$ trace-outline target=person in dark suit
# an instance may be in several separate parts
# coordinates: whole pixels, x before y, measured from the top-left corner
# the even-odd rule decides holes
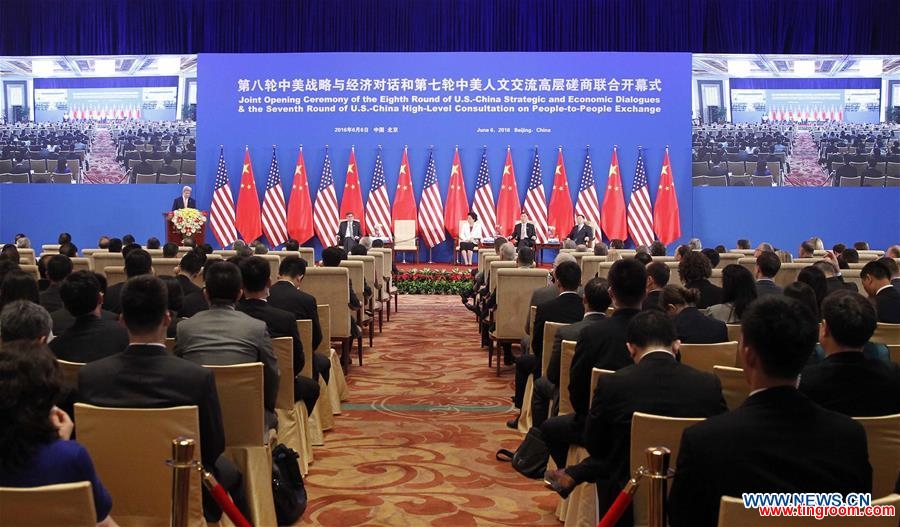
[[[829,294],[839,290],[847,290],[853,292],[858,292],[858,288],[856,284],[851,282],[844,282],[843,277],[837,273],[837,266],[830,261],[826,260],[822,260],[812,264],[822,271],[826,278],[826,283],[827,293]]]
[[[550,401],[558,401],[559,394],[561,351],[562,340],[577,341],[582,329],[605,318],[605,312],[611,304],[611,299],[608,292],[608,283],[606,279],[592,278],[584,287],[584,315],[581,320],[564,326],[557,330],[548,364],[547,371],[535,380],[532,398],[532,418],[533,426],[538,427],[549,417]]]
[[[642,304],[642,310],[653,309],[657,309],[662,310],[663,308],[660,303],[663,288],[667,285],[670,277],[670,268],[663,262],[652,262],[646,266],[647,276],[647,283],[646,288],[647,294]]]
[[[573,227],[568,236],[567,239],[572,240],[577,245],[588,245],[594,238],[594,232],[592,227],[585,224],[585,218],[583,214],[576,214],[576,223]]]
[[[172,164],[174,160],[171,154],[164,156],[164,164],[160,168],[157,175],[175,175],[179,174],[179,170]],[[191,208],[196,208],[194,207],[188,207]]]
[[[727,411],[719,380],[715,375],[698,371],[676,361],[675,354],[677,345],[674,325],[666,315],[658,310],[649,310],[636,315],[628,325],[626,342],[635,363],[616,372],[599,378],[584,431],[584,439],[590,456],[579,464],[545,474],[545,480],[558,492],[566,496],[579,482],[594,482],[598,483],[599,511],[601,515],[608,509],[630,476],[629,456],[631,439],[631,423],[634,412],[685,418],[710,417]],[[618,525],[632,525],[633,521],[627,512]]]
[[[30,172],[28,167],[24,162],[22,158],[19,158],[14,160],[14,162],[11,171],[12,174],[27,174]]]
[[[134,249],[124,258],[124,271],[128,279],[140,275],[152,273],[152,259],[149,253],[142,249]],[[121,292],[126,284],[123,282],[108,287],[107,293],[104,298],[103,305],[103,309],[117,313],[121,313]]]
[[[196,203],[195,199],[191,197],[191,186],[184,186],[181,197],[173,199],[172,211],[184,208],[196,208]]]
[[[184,254],[181,259],[177,268],[176,278],[182,290],[184,296],[192,294],[202,294],[202,288],[197,285],[194,281],[202,271],[202,263],[200,258],[195,252],[191,251]]]
[[[708,316],[696,308],[697,296],[697,291],[670,284],[664,288],[661,302],[666,312],[673,318],[678,338],[682,343],[693,344],[708,344],[728,341],[726,323]]]
[[[740,351],[751,394],[740,408],[685,429],[681,440],[676,473],[670,495],[669,520],[673,527],[713,527],[717,525],[720,498],[724,495],[738,497],[747,492],[851,492],[870,493],[872,489],[872,470],[868,460],[867,438],[863,427],[848,417],[822,408],[796,389],[799,374],[813,351],[818,337],[817,322],[813,314],[795,300],[781,296],[771,296],[755,301],[742,318],[742,343]]]
[[[863,296],[847,291],[840,291],[827,296],[821,307],[823,321],[819,330],[819,341],[826,355],[823,362],[804,368],[799,389],[812,400],[827,409],[855,417],[890,415],[900,413],[900,365],[863,355],[863,348],[874,333],[877,321],[875,309]]]
[[[757,281],[757,295],[759,298],[771,295],[779,295],[783,293],[782,288],[775,284],[774,278],[780,269],[781,262],[776,253],[768,251],[762,251],[757,258],[756,263],[755,277]]]
[[[314,350],[318,348],[322,340],[323,336],[318,314],[316,298],[308,293],[298,289],[304,277],[307,264],[305,260],[296,256],[287,256],[280,262],[278,280],[269,289],[268,302],[273,306],[292,313],[296,320],[310,320],[312,324],[312,345]],[[313,380],[318,381],[319,375],[323,376],[326,384],[330,381],[330,373],[331,363],[328,357],[313,352]]]
[[[577,263],[567,261],[559,264],[553,271],[554,281],[559,292],[557,297],[536,306],[533,335],[530,347],[531,353],[526,355],[521,355],[516,361],[515,394],[514,398],[515,406],[521,408],[528,377],[533,374],[536,378],[541,376],[541,366],[542,362],[544,323],[549,322],[573,323],[582,319],[584,314],[584,308],[582,300],[578,295],[577,290],[581,282],[581,269]],[[518,416],[506,424],[511,428],[516,428],[518,424]]]
[[[53,255],[47,262],[47,277],[49,281],[49,286],[43,291],[39,293],[39,302],[49,313],[64,308],[61,296],[60,291],[63,280],[72,273],[73,265],[69,257],[62,255]]]
[[[887,265],[880,260],[874,260],[866,263],[859,274],[864,288],[870,297],[874,301],[877,313],[878,322],[900,324],[900,293],[891,283],[891,273]]]
[[[50,342],[49,347],[59,359],[73,362],[86,363],[119,353],[125,350],[129,344],[127,331],[115,321],[101,318],[102,295],[99,284],[92,271],[79,271],[71,274],[63,281],[60,292],[65,308],[74,318],[74,323],[64,332]]]
[[[354,214],[351,212],[347,212],[344,220],[340,222],[337,234],[338,246],[343,247],[346,252],[349,253],[353,246],[360,240],[361,235],[360,222],[354,219]]]
[[[198,409],[200,434],[201,460],[206,470],[211,470],[242,511],[247,509],[241,486],[241,474],[232,462],[221,456],[225,447],[224,429],[216,386],[212,372],[166,352],[164,342],[170,318],[167,308],[167,290],[162,281],[150,274],[129,279],[122,293],[122,319],[128,331],[130,344],[124,352],[89,363],[79,371],[79,401],[103,407],[122,408],[166,408],[178,406],[196,405]],[[217,521],[222,513],[204,489],[204,513],[208,521]]]
[[[559,468],[564,467],[568,448],[571,444],[583,445],[582,434],[587,416],[590,398],[590,383],[593,368],[617,370],[634,363],[625,345],[625,336],[628,323],[640,310],[645,293],[646,273],[644,266],[634,259],[625,259],[614,262],[608,274],[610,296],[616,308],[612,316],[584,327],[579,334],[573,360],[570,369],[570,378],[568,387],[573,413],[547,419],[540,428],[551,455]]]
[[[517,248],[526,247],[533,247],[536,239],[536,232],[534,224],[528,221],[527,213],[521,212],[520,221],[515,226],[509,241],[514,244]]]
[[[888,255],[890,248],[884,257],[878,259],[878,261],[884,264],[889,271],[891,279],[890,284],[900,293],[900,266],[892,257]]]
[[[722,289],[709,281],[712,271],[711,263],[707,257],[698,251],[687,251],[679,262],[678,271],[681,280],[685,288],[698,290],[700,294],[696,307],[700,309],[705,309],[713,305],[722,303]]]

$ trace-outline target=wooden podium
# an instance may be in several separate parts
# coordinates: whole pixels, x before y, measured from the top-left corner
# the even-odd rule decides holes
[[[162,212],[165,226],[164,225],[166,243],[174,243],[177,245],[181,246],[183,241],[183,236],[175,227],[171,220],[173,213],[172,211]],[[196,245],[200,245],[204,243],[205,235],[205,229],[206,223],[204,223],[199,232],[195,233],[193,237]],[[207,211],[201,211],[202,215],[207,218],[207,224],[209,219]]]

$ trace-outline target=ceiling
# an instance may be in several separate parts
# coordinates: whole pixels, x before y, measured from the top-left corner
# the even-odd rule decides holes
[[[877,77],[900,76],[900,55],[869,56],[855,55],[773,55],[751,54],[733,55],[711,54],[694,54],[692,58],[692,73],[694,77],[786,77],[828,77],[832,78],[845,77]],[[869,59],[882,60],[881,74],[862,71]],[[814,62],[814,71],[798,72],[794,70],[798,62]],[[737,61],[740,71],[729,72],[729,61]]]
[[[126,56],[52,56],[30,57],[10,57],[0,56],[0,76],[41,77],[98,77],[184,75],[197,73],[197,55],[128,55]]]

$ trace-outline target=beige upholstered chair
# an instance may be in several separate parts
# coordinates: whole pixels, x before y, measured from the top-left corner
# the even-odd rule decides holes
[[[5,525],[14,525],[18,527],[95,527],[97,523],[91,484],[88,480],[79,482],[67,483],[27,488],[12,488],[0,487],[0,521]]]
[[[77,388],[79,371],[84,365],[84,363],[71,362],[60,359],[56,359],[62,372],[65,386],[72,388]]]
[[[741,324],[726,324],[727,331],[727,335],[730,342],[731,341],[740,342],[741,338]]]
[[[869,458],[873,473],[872,496],[884,496],[894,491],[897,477],[900,472],[900,414],[874,417],[854,417],[866,430]]]
[[[358,325],[364,328],[368,327],[369,339],[369,347],[371,348],[373,344],[373,328],[371,324],[371,320],[367,315],[365,311],[364,282],[365,272],[364,263],[356,260],[345,260],[340,263],[340,266],[348,269],[350,281],[357,298],[362,306],[355,312],[355,317]],[[362,366],[362,332],[357,342],[359,366]]]
[[[868,517],[841,517],[831,516],[820,519],[813,517],[782,517],[777,519],[777,525],[785,527],[897,527],[897,521],[896,516]],[[718,527],[758,527],[762,525],[775,525],[776,522],[762,520],[757,509],[745,509],[742,499],[727,496],[723,496],[720,502]],[[896,509],[900,508],[900,495],[892,494],[883,498],[874,500],[871,505],[891,505]]]
[[[893,324],[878,322],[874,334],[869,340],[873,342],[878,342],[889,345],[900,345],[900,324]]]
[[[710,283],[719,287],[723,287],[722,278],[722,268],[715,268],[711,270],[711,275],[709,279]]]
[[[36,260],[35,251],[33,248],[19,248],[18,251],[20,258],[20,264],[27,264],[31,265],[36,264]]]
[[[35,280],[39,280],[40,276],[39,275],[39,271],[37,265],[21,264],[20,268],[23,272],[28,273],[34,276]]]
[[[489,269],[489,263],[492,261],[499,261],[499,255],[491,248],[488,249],[482,249],[479,251],[478,268],[478,272],[486,273]]]
[[[728,252],[719,254],[720,262],[715,268],[722,269],[728,265],[737,264],[739,259],[744,256],[743,254],[734,252]],[[655,256],[654,261],[658,259]]]
[[[501,269],[509,269],[516,268],[516,261],[508,261],[494,260],[489,263],[489,268],[487,280],[490,292],[495,292],[497,285],[497,272]],[[544,276],[546,277],[546,272]]]
[[[164,462],[172,457],[172,440],[179,437],[195,438],[194,460],[201,460],[197,406],[187,406],[159,409],[103,408],[76,402],[74,419],[78,424],[78,440],[89,452],[99,477],[115,500],[113,516],[119,525],[168,526],[170,522],[172,469]],[[189,526],[205,526],[202,508],[199,472],[192,472],[190,480],[189,511]]]
[[[363,264],[363,270],[365,281],[373,292],[367,304],[362,296],[358,297],[362,303],[367,314],[374,319],[376,312],[379,319],[379,333],[382,332],[383,321],[381,307],[377,297],[378,292],[377,290],[380,280],[376,271],[376,265],[375,256],[366,254],[368,255],[352,255],[348,256],[348,260],[353,261],[361,261]],[[374,322],[369,330],[370,340],[370,348],[372,345],[372,341]]]
[[[296,451],[299,455],[299,462],[301,470],[304,475],[308,473],[308,469],[313,460],[312,446],[309,440],[308,425],[309,416],[304,404],[296,405],[294,400],[293,365],[293,342],[290,337],[272,338],[273,349],[275,353],[280,373],[280,380],[276,403],[276,413],[278,420],[278,442],[282,443]]]
[[[104,270],[105,275],[107,279],[108,286],[110,286],[127,281],[125,270],[123,266],[107,266]]]
[[[742,369],[718,365],[713,365],[713,371],[720,381],[723,397],[729,410],[733,410],[741,406],[749,395],[750,389]]]
[[[729,366],[735,366],[737,363],[737,353],[738,343],[735,341],[711,344],[682,344],[679,349],[682,364],[690,366],[701,371],[712,373],[714,365]]]
[[[90,258],[84,257],[76,257],[70,259],[73,265],[73,271],[91,271],[91,262]]]
[[[105,274],[105,270],[107,266],[122,267],[124,266],[124,259],[121,253],[97,252],[90,255],[93,262],[93,270],[99,273]]]
[[[345,376],[340,364],[340,358],[336,351],[331,347],[331,339],[330,306],[326,304],[319,304],[317,308],[322,335],[322,340],[319,347],[316,352],[329,358],[331,365],[330,381],[327,385],[328,395],[331,401],[333,415],[337,415],[341,413],[341,402],[347,400],[349,396],[348,388]]]
[[[416,220],[396,220],[394,223],[394,231],[395,235],[393,251],[405,253],[410,252],[414,253],[415,262],[418,263],[418,241],[416,233]],[[406,263],[404,254],[403,263]]]
[[[568,389],[570,377],[571,366],[575,353],[576,341],[563,340],[561,346],[559,405],[558,414],[563,415],[573,412]]]
[[[308,266],[314,266],[316,262],[314,249],[311,247],[300,247],[299,251],[300,257],[307,261]]]
[[[896,344],[892,345],[887,346],[889,350],[890,360],[895,363],[900,363],[900,344]]]
[[[156,274],[161,276],[166,275],[175,276],[175,268],[180,265],[181,258],[165,258],[161,256],[154,256],[152,259],[152,263],[153,269]]]
[[[386,309],[387,320],[390,321],[391,312],[390,307],[391,297],[394,301],[394,310],[396,313],[399,294],[393,280],[393,253],[391,249],[385,248],[371,248],[368,253],[374,255],[381,254],[382,258],[381,265],[382,263],[381,279],[382,283],[381,292],[381,299]]]
[[[519,343],[524,335],[524,327],[530,305],[530,298],[533,290],[546,285],[546,269],[498,269],[495,281],[497,282],[496,303],[497,307],[494,313],[495,327],[490,334],[489,367],[494,348],[498,349],[497,360],[497,375],[500,375],[501,357],[500,346],[505,343]]]
[[[632,429],[630,455],[630,474],[646,463],[645,449],[652,447],[666,447],[671,451],[670,466],[677,470],[676,463],[682,434],[685,428],[704,420],[703,418],[674,418],[635,412],[632,419]],[[647,509],[648,494],[647,485],[641,485],[634,497],[633,501],[634,521],[635,526],[648,525]]]
[[[606,256],[600,256],[589,255],[581,257],[580,261],[582,272],[581,285],[584,286],[589,281],[597,276],[600,271],[600,265],[608,261]]]
[[[350,310],[348,305],[349,299],[349,269],[342,267],[309,267],[300,285],[300,289],[314,296],[318,303],[330,305],[330,339],[341,341],[341,364],[345,372],[349,369],[351,345]]]
[[[324,439],[322,432],[333,427],[334,420],[331,405],[331,401],[327,393],[327,385],[321,375],[319,379],[320,396],[310,417],[310,438],[313,445],[324,445]],[[312,347],[312,320],[296,320],[304,355],[304,367],[299,374],[308,378],[312,378],[312,368],[315,351]],[[301,402],[296,404],[305,404]]]

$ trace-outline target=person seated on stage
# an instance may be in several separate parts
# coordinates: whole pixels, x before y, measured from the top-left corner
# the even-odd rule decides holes
[[[795,300],[781,296],[770,296],[758,300],[749,307],[742,320],[742,336],[739,351],[751,394],[740,407],[687,428],[682,435],[675,477],[670,493],[669,522],[674,527],[716,527],[720,501],[723,496],[741,497],[746,492],[801,493],[805,492],[872,493],[872,473],[864,427],[849,417],[823,408],[797,390],[798,378],[818,339],[818,320]]]
[[[184,186],[183,188],[181,197],[173,199],[172,211],[184,208],[196,208],[196,204],[195,199],[191,197],[191,186]]]
[[[64,394],[62,373],[56,360],[43,343],[21,341],[6,344],[0,352],[0,486],[22,488],[83,481],[90,481],[93,502],[98,527],[117,527],[117,523],[109,516],[112,505],[111,497],[98,476],[87,450],[76,442],[70,440],[74,425],[69,415],[55,405]]]
[[[358,242],[361,236],[360,222],[355,220],[353,212],[348,211],[345,216],[345,220],[341,221],[336,234],[338,247],[343,247],[345,251],[349,253],[350,249]]]
[[[172,242],[168,242],[162,246],[163,256],[165,258],[173,258],[177,257],[178,253],[178,245]]]
[[[862,284],[870,299],[874,302],[877,312],[878,322],[896,324],[900,324],[900,292],[891,284],[891,270],[882,260],[874,260],[866,263],[860,272]]]
[[[529,221],[527,213],[523,211],[520,217],[520,221],[515,226],[509,240],[512,243],[518,248],[525,247],[533,247],[536,239],[536,230],[534,224]]]
[[[164,164],[160,168],[157,175],[175,175],[179,174],[179,170],[173,165],[174,160],[172,155],[170,153],[164,157]]]
[[[594,232],[592,227],[585,224],[585,219],[584,215],[580,213],[576,215],[576,224],[575,224],[567,237],[567,240],[572,240],[577,245],[581,244],[588,245],[594,237]]]
[[[476,213],[471,211],[467,213],[466,223],[461,225],[459,236],[459,249],[462,255],[464,265],[471,266],[473,260],[472,256],[483,236],[481,223],[478,221],[478,217]]]

